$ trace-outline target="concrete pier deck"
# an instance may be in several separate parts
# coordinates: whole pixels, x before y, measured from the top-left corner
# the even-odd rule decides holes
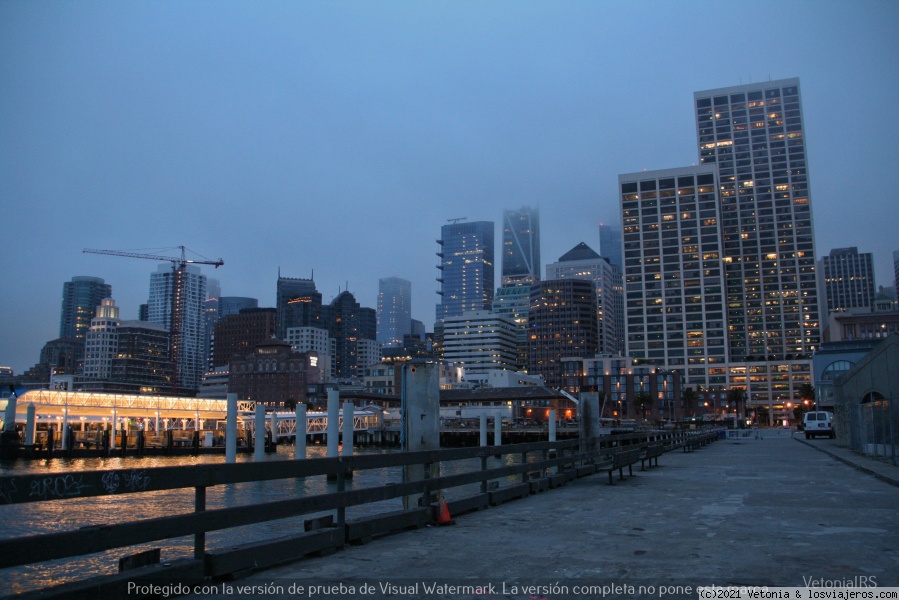
[[[722,440],[691,453],[675,452],[662,455],[658,467],[634,472],[634,477],[609,485],[606,475],[601,473],[570,482],[566,486],[457,518],[454,525],[419,529],[377,539],[368,544],[260,572],[232,582],[218,583],[217,593],[191,598],[529,598],[598,598],[603,594],[572,593],[576,586],[623,586],[605,598],[658,597],[661,586],[680,586],[682,592],[660,597],[697,598],[697,585],[792,587],[855,585],[899,586],[899,467],[860,457],[828,440],[805,440],[790,430],[761,430],[760,439]],[[434,582],[462,587],[427,590]],[[653,593],[638,594],[638,586],[652,587]],[[330,586],[311,596],[311,586]],[[526,583],[543,586],[536,591],[523,588]],[[254,593],[245,586],[258,586]]]

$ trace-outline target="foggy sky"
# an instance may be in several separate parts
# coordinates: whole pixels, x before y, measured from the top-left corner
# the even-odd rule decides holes
[[[20,373],[36,363],[43,344],[58,337],[62,285],[76,275],[104,277],[125,319],[137,318],[138,305],[147,301],[153,261],[83,254],[83,247],[144,251],[184,245],[203,256],[224,259],[224,267],[203,272],[221,281],[222,295],[257,297],[261,306],[274,306],[276,276],[314,277],[326,303],[347,287],[364,306],[375,307],[379,277],[398,276],[413,281],[413,317],[433,328],[440,227],[452,218],[496,221],[499,244],[502,209],[532,205],[541,210],[542,258],[548,264],[582,241],[598,251],[598,223],[621,224],[616,191],[618,173],[688,166],[698,161],[692,92],[771,79],[800,77],[817,258],[846,245],[874,254],[877,285],[891,286],[899,203],[888,181],[897,163],[897,75],[899,4],[891,1],[627,2],[466,2],[32,1],[6,0],[0,6],[0,194],[5,236],[0,258],[4,284],[0,296],[0,363]]]

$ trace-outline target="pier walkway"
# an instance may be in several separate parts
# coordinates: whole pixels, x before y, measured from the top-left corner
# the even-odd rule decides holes
[[[605,598],[659,597],[660,586],[679,586],[693,593],[670,593],[660,597],[696,598],[697,585],[793,587],[855,585],[899,586],[899,468],[853,454],[828,440],[807,441],[788,430],[763,430],[759,439],[722,440],[693,452],[664,453],[657,467],[634,470],[634,476],[610,485],[603,473],[578,479],[564,486],[496,507],[459,516],[454,525],[410,530],[322,556],[263,571],[229,582],[217,582],[212,594],[187,596],[198,599],[331,597],[336,598],[509,598],[513,599],[600,598],[599,587],[592,594],[574,586],[619,586]],[[426,586],[442,584],[464,587],[429,590]],[[524,589],[524,584],[544,586],[538,591]],[[312,586],[329,586],[311,595]],[[640,595],[640,585],[655,592]]]

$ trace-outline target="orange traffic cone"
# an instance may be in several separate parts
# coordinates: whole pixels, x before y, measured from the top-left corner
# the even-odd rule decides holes
[[[439,498],[437,516],[437,525],[450,525],[455,523],[452,519],[446,503],[442,494],[441,494]]]

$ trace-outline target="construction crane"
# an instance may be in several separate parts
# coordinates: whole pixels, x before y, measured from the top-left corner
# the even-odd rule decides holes
[[[84,249],[83,253],[88,253],[171,262],[172,266],[172,297],[170,335],[170,350],[173,369],[171,381],[173,395],[178,395],[179,389],[181,354],[182,349],[181,328],[182,320],[186,310],[187,295],[183,293],[186,268],[188,264],[212,265],[216,268],[224,264],[223,259],[211,260],[193,260],[186,257],[187,248],[179,245],[180,257],[112,250],[92,249]]]

